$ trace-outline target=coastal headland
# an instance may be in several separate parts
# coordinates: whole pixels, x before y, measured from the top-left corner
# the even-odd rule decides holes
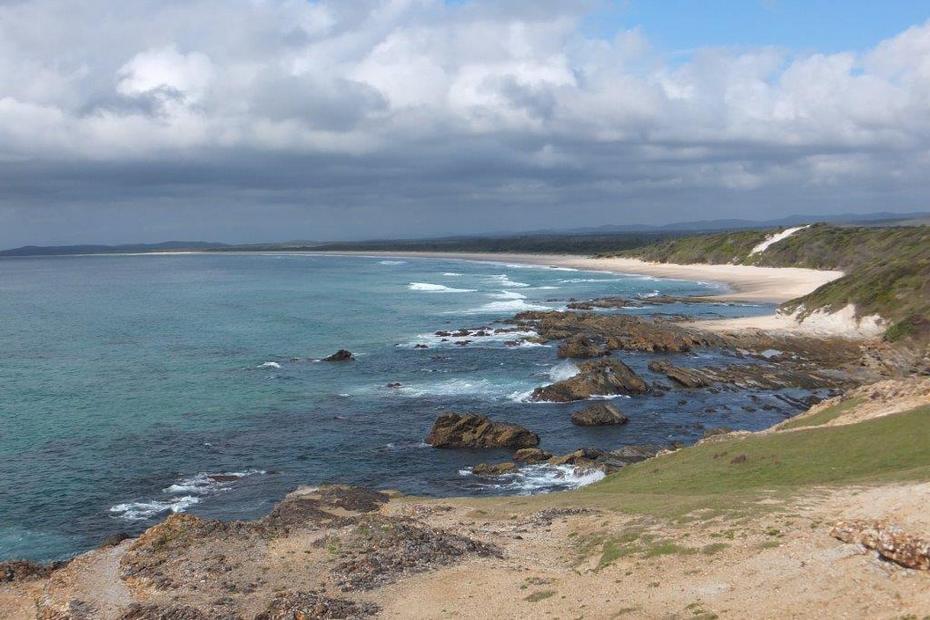
[[[601,396],[647,395],[670,407],[704,390],[805,388],[828,391],[830,397],[794,403],[805,411],[759,433],[716,428],[694,445],[626,446],[617,450],[580,449],[564,455],[546,454],[532,430],[493,416],[443,414],[426,440],[436,449],[509,448],[513,460],[475,466],[472,473],[494,479],[528,466],[558,466],[595,474],[598,481],[578,490],[531,496],[433,499],[340,485],[297,488],[261,519],[227,522],[176,513],[137,537],[116,537],[64,564],[0,563],[0,617],[49,619],[354,618],[489,618],[539,616],[571,618],[922,617],[930,607],[930,518],[925,508],[930,495],[930,385],[925,346],[875,331],[886,324],[843,303],[818,311],[791,305],[847,278],[844,271],[740,264],[706,265],[644,261],[633,257],[391,252],[390,256],[451,258],[598,270],[720,283],[726,290],[697,300],[652,298],[653,304],[747,301],[781,304],[779,313],[765,317],[695,321],[681,316],[638,316],[604,311],[643,301],[602,297],[570,301],[566,311],[525,311],[508,322],[537,341],[557,345],[558,356],[577,361],[579,373],[535,390],[530,398],[553,402],[592,401],[573,423],[624,424],[623,407],[596,407]],[[725,349],[739,364],[691,368],[676,357],[705,349]],[[624,353],[662,353],[648,368],[665,379],[646,381],[621,361]]]

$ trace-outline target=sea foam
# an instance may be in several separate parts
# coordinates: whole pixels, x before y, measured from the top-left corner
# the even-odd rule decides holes
[[[559,465],[539,464],[522,467],[515,472],[491,477],[475,476],[470,469],[459,470],[459,474],[464,477],[474,477],[482,481],[481,484],[487,488],[502,491],[508,494],[525,495],[550,492],[556,490],[576,489],[598,481],[605,477],[604,472],[597,470],[585,470],[569,465]]]
[[[475,292],[475,289],[462,289],[449,287],[438,284],[418,282],[411,282],[408,286],[409,289],[415,291],[437,293],[460,293]]]

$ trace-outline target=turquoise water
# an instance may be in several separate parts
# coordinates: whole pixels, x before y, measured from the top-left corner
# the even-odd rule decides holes
[[[495,481],[467,475],[470,464],[504,458],[505,453],[432,450],[421,443],[437,413],[447,409],[479,412],[523,424],[540,434],[545,448],[558,452],[588,446],[611,448],[626,444],[695,440],[708,427],[763,428],[793,412],[765,393],[777,409],[747,413],[738,405],[750,395],[700,392],[623,399],[620,405],[632,420],[624,427],[584,429],[569,424],[572,405],[526,403],[527,392],[572,370],[549,346],[506,347],[505,336],[476,340],[466,347],[439,342],[433,331],[486,326],[526,308],[563,308],[567,299],[606,295],[695,294],[709,291],[705,284],[609,274],[445,260],[301,255],[206,255],[57,257],[0,260],[0,557],[61,558],[94,546],[110,533],[140,531],[175,510],[222,518],[247,518],[262,514],[298,483],[345,482],[433,495],[535,492],[568,487],[584,482],[562,472],[539,469]],[[682,305],[629,312],[746,314],[771,310],[760,306]],[[342,347],[354,351],[358,360],[345,365],[315,361]],[[624,354],[622,359],[651,379],[646,354]],[[684,360],[692,364],[719,362],[722,353],[710,351]]]

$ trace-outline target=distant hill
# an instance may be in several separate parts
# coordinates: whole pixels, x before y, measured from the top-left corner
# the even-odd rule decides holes
[[[196,241],[174,241],[146,244],[40,246],[29,245],[0,252],[0,257],[161,252],[170,251],[242,252],[255,251],[442,251],[566,253],[602,253],[628,250],[693,234],[748,230],[760,230],[826,222],[838,226],[862,226],[869,227],[917,225],[930,223],[930,212],[898,213],[879,212],[866,214],[847,214],[828,216],[794,215],[763,221],[736,219],[705,220],[658,225],[610,225],[556,230],[544,229],[519,233],[508,232],[409,239],[380,239],[330,242],[296,241],[244,244],[233,244]]]
[[[85,245],[41,246],[30,245],[8,250],[0,251],[0,256],[39,256],[93,254],[118,253],[138,253],[192,250],[196,251],[213,250],[229,247],[228,244],[193,241],[170,241],[161,243],[143,244],[101,245],[89,244]]]

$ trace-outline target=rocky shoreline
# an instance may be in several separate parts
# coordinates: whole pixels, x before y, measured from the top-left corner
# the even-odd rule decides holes
[[[176,513],[133,540],[116,539],[67,563],[41,565],[30,562],[0,562],[0,583],[36,593],[36,617],[46,620],[96,618],[198,620],[202,618],[363,618],[378,614],[382,607],[367,594],[418,574],[474,559],[505,560],[507,551],[486,537],[471,537],[464,528],[435,527],[436,515],[448,509],[440,503],[393,505],[396,494],[352,487],[328,486],[296,489],[261,520],[225,522]],[[612,298],[575,303],[572,312],[523,312],[504,324],[436,333],[462,347],[486,337],[515,334],[508,347],[527,341],[557,344],[559,358],[578,360],[578,374],[533,390],[530,400],[581,404],[565,422],[585,426],[620,425],[629,420],[615,403],[590,399],[615,396],[660,397],[677,392],[681,397],[695,390],[824,389],[834,394],[886,378],[914,373],[922,358],[877,343],[750,332],[726,335],[702,330],[680,320],[591,312],[630,303],[627,299]],[[476,464],[471,473],[490,478],[514,474],[522,467],[542,465],[609,474],[636,463],[681,449],[681,445],[625,446],[610,450],[582,447],[564,454],[553,454],[539,447],[541,438],[529,428],[478,414],[450,412],[439,416],[425,441],[436,449],[511,449],[512,461]],[[722,366],[690,367],[675,361],[702,349],[724,350],[740,362]],[[664,356],[649,363],[648,370],[666,380],[647,380],[622,361],[623,353],[660,353]],[[564,514],[543,512],[517,517],[514,531],[536,527]],[[813,405],[819,397],[787,403],[799,411]],[[325,360],[342,362],[354,359],[349,351],[340,351]],[[109,580],[104,597],[96,590],[101,573]],[[729,428],[707,431],[715,439],[728,436]],[[670,299],[651,303],[679,303]]]

